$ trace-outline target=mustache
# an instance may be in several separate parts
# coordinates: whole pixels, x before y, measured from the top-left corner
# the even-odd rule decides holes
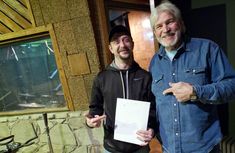
[[[126,47],[124,47],[119,49],[118,48],[118,52],[126,51],[130,51],[130,49]]]
[[[176,34],[172,32],[168,32],[170,33],[166,33],[161,37],[164,38],[168,36],[174,36]]]

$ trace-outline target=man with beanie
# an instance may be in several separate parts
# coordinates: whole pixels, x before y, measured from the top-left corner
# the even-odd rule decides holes
[[[86,123],[89,127],[93,128],[101,126],[101,121],[104,120],[103,124],[104,132],[104,145],[105,153],[149,153],[149,143],[154,135],[154,129],[156,128],[155,107],[154,97],[151,91],[151,83],[152,81],[151,76],[148,72],[144,70],[134,61],[133,56],[133,51],[134,43],[132,39],[130,31],[125,27],[121,25],[117,25],[110,31],[109,38],[109,48],[110,52],[114,55],[114,59],[112,63],[104,70],[99,73],[94,80],[89,108],[89,113],[86,117]],[[141,145],[138,145],[120,141],[114,139],[115,118],[116,104],[117,98],[122,98],[142,101],[146,101],[150,102],[150,110],[149,115],[148,126],[147,130],[141,130],[137,131],[138,138],[143,142]],[[138,115],[138,112],[135,113]]]

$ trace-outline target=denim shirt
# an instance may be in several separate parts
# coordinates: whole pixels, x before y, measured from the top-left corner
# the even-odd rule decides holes
[[[235,72],[229,63],[227,58],[220,47],[215,43],[209,40],[196,38],[192,38],[187,40],[189,41],[183,43],[182,47],[178,49],[177,53],[171,62],[169,58],[166,54],[164,47],[160,47],[159,52],[155,54],[150,64],[150,68],[149,69],[153,77],[152,86],[152,91],[156,97],[157,116],[158,120],[161,139],[164,152],[173,153],[206,153],[211,151],[215,145],[219,143],[222,138],[216,104],[224,103],[235,96]],[[179,81],[189,83],[193,85],[199,100],[189,101],[182,103],[178,102],[172,94],[163,95],[163,91],[169,87],[169,82],[181,82]]]

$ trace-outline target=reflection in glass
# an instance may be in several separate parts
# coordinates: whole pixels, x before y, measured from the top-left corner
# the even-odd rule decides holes
[[[49,36],[34,40],[23,41],[2,46],[0,46],[0,112],[6,111],[19,110],[27,108],[33,108],[44,107],[48,108],[55,107],[64,107],[65,105],[64,95],[63,94],[55,59],[55,55],[53,49],[50,37]]]

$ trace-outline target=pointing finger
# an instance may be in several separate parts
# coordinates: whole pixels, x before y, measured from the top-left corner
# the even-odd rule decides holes
[[[106,118],[106,115],[98,116],[100,115],[95,115],[95,118],[94,116],[93,121],[98,121]]]
[[[164,96],[165,95],[168,94],[173,93],[173,89],[171,88],[169,88],[163,91]]]

